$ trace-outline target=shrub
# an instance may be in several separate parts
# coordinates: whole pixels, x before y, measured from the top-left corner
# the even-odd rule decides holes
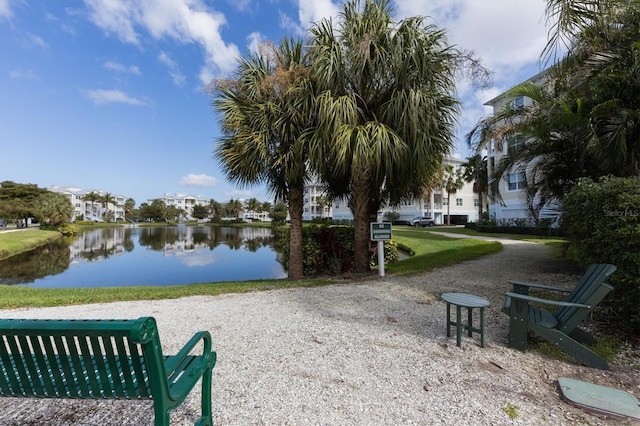
[[[398,259],[398,245],[392,240],[384,241],[384,260],[385,264],[390,264],[396,262]],[[370,262],[371,266],[378,265],[377,243],[371,249],[372,253],[371,255]]]
[[[612,263],[618,268],[609,281],[615,287],[613,292],[604,303],[620,313],[621,324],[631,325],[631,332],[640,332],[640,181],[637,177],[632,178],[607,177],[598,182],[583,178],[570,192],[563,201],[565,225],[580,262],[585,266],[592,263]]]
[[[355,252],[353,227],[337,226],[332,227],[311,225],[303,228],[302,234],[303,242],[303,262],[304,274],[310,276],[323,274],[336,275],[352,271]],[[288,270],[289,252],[289,230],[281,230],[276,236],[277,246],[282,252],[281,261],[285,270]],[[385,262],[390,263],[398,259],[397,246],[388,240],[385,244]],[[371,249],[372,262],[377,263],[377,244]]]
[[[352,271],[354,252],[354,229],[347,227],[331,227],[312,225],[304,227],[302,232],[303,246],[303,266],[305,275],[336,274]],[[289,231],[284,231],[278,245],[283,249],[282,260],[283,267],[288,271],[289,249]]]

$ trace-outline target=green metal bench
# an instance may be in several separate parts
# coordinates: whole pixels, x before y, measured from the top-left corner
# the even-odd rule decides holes
[[[527,350],[527,332],[530,331],[546,340],[584,364],[591,367],[608,370],[610,366],[601,356],[584,346],[584,344],[593,345],[597,343],[595,337],[577,326],[605,297],[613,288],[605,282],[616,270],[616,266],[608,264],[592,264],[572,290],[539,284],[509,281],[513,286],[513,292],[506,292],[502,311],[510,316],[509,346],[522,351]],[[545,299],[528,295],[530,289],[569,293],[563,301]],[[551,306],[556,308],[552,313],[539,305]]]
[[[130,399],[153,400],[156,425],[169,425],[170,411],[182,403],[198,381],[202,378],[201,417],[196,425],[212,425],[211,392],[212,370],[216,362],[216,353],[211,350],[211,335],[205,331],[197,332],[177,355],[163,356],[155,318],[143,317],[135,320],[56,320],[0,319],[0,396],[74,399],[78,398],[105,399]],[[202,342],[202,353],[198,355],[189,355]]]

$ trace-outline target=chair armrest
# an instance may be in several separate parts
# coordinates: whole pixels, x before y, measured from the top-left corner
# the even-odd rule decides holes
[[[212,346],[210,333],[207,331],[200,331],[195,334],[176,355],[168,358],[165,363],[165,367],[167,371],[167,375],[171,375],[180,364],[189,354],[198,343],[202,340],[203,342],[203,349],[202,356],[211,353]]]
[[[514,291],[518,287],[525,289],[531,288],[554,291],[565,293],[569,293],[573,290],[569,289],[561,288],[542,284],[521,282],[519,281],[511,280],[507,281],[514,286]]]
[[[567,307],[572,307],[584,309],[589,309],[593,308],[589,305],[560,301],[545,299],[540,298],[511,292],[506,292],[505,296],[518,300],[529,302],[539,303],[549,305]]]

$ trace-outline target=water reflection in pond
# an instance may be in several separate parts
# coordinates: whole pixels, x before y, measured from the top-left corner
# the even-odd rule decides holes
[[[18,255],[0,262],[0,284],[27,284],[32,287],[89,287],[151,285],[171,285],[204,282],[235,281],[280,278],[286,277],[273,246],[272,230],[265,228],[242,228],[195,226],[174,226],[170,227],[129,227],[109,228],[86,231],[74,239],[63,239],[29,252]]]

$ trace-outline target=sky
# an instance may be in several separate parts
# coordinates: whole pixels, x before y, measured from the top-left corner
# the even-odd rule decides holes
[[[311,24],[325,18],[337,19],[343,0],[325,0],[0,0],[0,181],[35,184],[42,188],[56,186],[100,190],[134,199],[137,205],[167,193],[187,194],[223,202],[254,197],[262,201],[273,201],[263,186],[239,187],[229,182],[213,154],[220,129],[206,87],[213,79],[229,77],[236,68],[237,60],[264,42],[277,42],[284,37],[302,37]],[[456,94],[464,104],[457,127],[456,151],[463,158],[469,154],[463,137],[479,119],[492,111],[482,104],[542,70],[539,58],[547,39],[543,0],[393,0],[394,20],[417,15],[429,17],[429,22],[446,31],[449,44],[473,52],[493,74],[493,86],[479,90],[466,81],[459,81]]]

